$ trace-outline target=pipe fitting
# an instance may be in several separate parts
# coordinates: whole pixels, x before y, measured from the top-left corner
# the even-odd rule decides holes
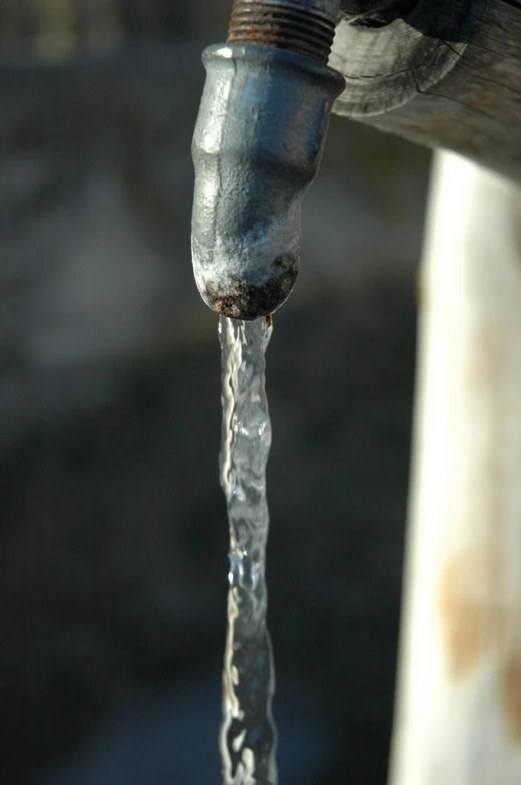
[[[247,320],[269,315],[285,301],[296,282],[300,258],[301,208],[304,194],[317,173],[333,102],[346,86],[342,76],[326,66],[339,4],[328,0],[295,3],[237,0],[233,9],[228,43],[207,48],[202,56],[207,74],[192,146],[195,175],[194,203],[192,221],[192,256],[195,279],[202,298],[216,312],[229,317]]]
[[[324,12],[312,7],[283,2],[271,2],[264,0],[236,0],[233,7],[228,36],[227,43],[250,43],[277,47],[313,57],[324,63],[327,61],[334,36],[335,22]]]

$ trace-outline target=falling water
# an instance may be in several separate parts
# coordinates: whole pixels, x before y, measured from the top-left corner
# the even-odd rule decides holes
[[[272,330],[271,319],[248,322],[221,317],[219,327],[222,356],[222,388],[223,428],[220,464],[222,485],[226,496],[230,534],[230,558],[227,637],[223,676],[223,721],[221,733],[224,785],[277,785],[277,775],[275,759],[276,733],[271,713],[271,705],[274,688],[274,674],[271,644],[266,622],[267,596],[265,577],[265,553],[269,521],[266,493],[266,467],[271,441],[271,429],[265,390],[265,352]]]

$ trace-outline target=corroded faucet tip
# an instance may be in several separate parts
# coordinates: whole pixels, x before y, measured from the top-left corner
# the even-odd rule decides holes
[[[299,267],[302,199],[318,170],[333,101],[345,87],[344,79],[326,65],[328,48],[321,39],[332,41],[334,23],[309,5],[301,7],[319,29],[321,60],[308,53],[309,26],[295,25],[297,31],[304,30],[303,43],[288,34],[283,24],[284,46],[290,43],[294,49],[279,48],[277,42],[259,43],[259,36],[272,34],[273,27],[265,13],[257,15],[256,4],[242,1],[235,5],[235,42],[209,47],[203,55],[207,76],[192,145],[195,174],[194,201],[192,219],[192,258],[196,283],[204,302],[218,313],[232,318],[251,320],[271,314],[287,299],[296,281]],[[275,5],[280,9],[282,4],[270,3],[272,18]],[[290,3],[293,14],[299,3]],[[251,35],[256,43],[247,42]]]
[[[298,275],[299,263],[298,255],[284,253],[275,258],[267,268],[264,276],[253,280],[233,276],[221,277],[217,281],[211,281],[203,275],[197,279],[198,288],[202,298],[207,305],[218,314],[231,318],[246,320],[252,320],[262,317],[269,317],[280,306],[286,301],[294,286]]]

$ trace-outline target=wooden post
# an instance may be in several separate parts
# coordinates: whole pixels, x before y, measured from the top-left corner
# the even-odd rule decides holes
[[[521,193],[517,185],[453,154],[439,153],[434,171],[421,282],[421,310],[414,457],[398,697],[390,785],[519,785],[521,781]]]
[[[467,157],[447,152],[436,153],[420,287],[420,329],[415,428],[400,660],[389,785],[521,785],[521,187],[521,0],[429,0],[380,2],[365,5],[362,0],[345,0],[330,63],[345,75],[348,87],[336,103],[337,112],[433,147],[449,148]]]

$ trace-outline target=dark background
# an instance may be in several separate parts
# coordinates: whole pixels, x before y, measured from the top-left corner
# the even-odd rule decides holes
[[[192,174],[189,147],[203,79],[200,53],[205,44],[225,38],[228,1],[5,0],[0,7],[0,477],[0,780],[3,785],[204,785],[220,781],[217,741],[226,604],[227,525],[217,472],[220,431],[220,383],[216,317],[202,305],[192,280],[189,245]],[[415,341],[415,269],[419,254],[428,166],[427,152],[336,117],[332,123],[321,172],[306,201],[301,278],[291,299],[277,314],[266,363],[274,439],[268,473],[271,528],[268,558],[269,614],[277,667],[276,719],[280,728],[280,785],[370,785],[385,782],[393,697],[411,421]]]

